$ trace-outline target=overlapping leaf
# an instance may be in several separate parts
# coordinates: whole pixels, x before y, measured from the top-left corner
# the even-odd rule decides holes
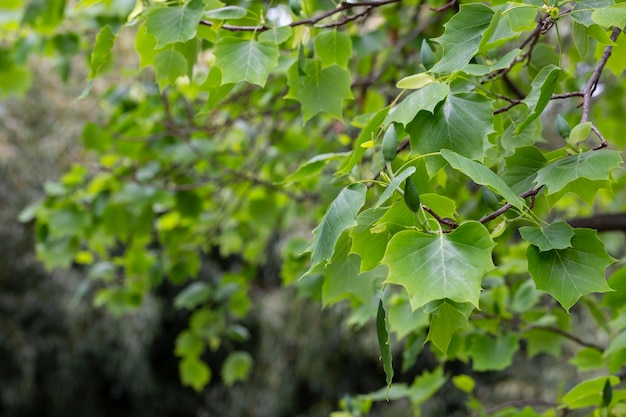
[[[610,177],[610,172],[622,163],[622,159],[619,151],[602,149],[602,150],[584,152],[574,155],[570,155],[552,162],[537,172],[537,176],[534,182],[538,185],[546,185],[549,194],[557,193],[570,183],[580,178],[584,178],[592,181],[599,180],[608,180]]]
[[[432,39],[442,45],[444,52],[443,57],[429,71],[433,73],[451,73],[464,67],[476,53],[478,51],[483,32],[488,28],[494,13],[492,9],[485,5],[480,3],[474,3],[461,5],[459,12],[452,17],[445,25],[445,33],[440,37]]]
[[[449,234],[431,235],[412,230],[402,231],[393,236],[389,243],[382,262],[389,267],[389,275],[386,282],[404,286],[408,292],[413,310],[431,301],[447,298],[458,303],[468,302],[477,307],[480,293],[480,285],[483,275],[494,267],[491,257],[491,251],[495,245],[484,226],[476,222],[466,222]]]
[[[491,100],[479,94],[473,93],[450,94],[436,109],[434,115],[424,112],[418,113],[414,120],[407,127],[407,131],[410,135],[411,147],[413,151],[422,154],[437,152],[443,149],[449,149],[467,158],[482,161],[484,154],[484,141],[487,136],[494,131],[491,104]],[[442,158],[435,157],[427,160],[428,171],[431,175],[446,164]]]
[[[204,6],[202,0],[192,0],[182,6],[163,7],[159,8],[148,15],[146,22],[146,28],[147,32],[155,37],[157,42],[155,47],[160,48],[172,43],[188,41],[196,35],[198,25],[203,13]]]
[[[532,88],[530,93],[522,101],[528,109],[528,113],[524,120],[520,122],[516,129],[516,134],[520,133],[541,114],[549,102],[555,89],[560,72],[560,68],[554,65],[547,65],[536,75],[531,84]]]
[[[396,121],[405,125],[410,123],[420,111],[424,110],[433,113],[436,106],[449,95],[450,89],[448,85],[440,82],[432,82],[422,88],[412,93],[397,105],[389,114],[385,120],[385,125]]]
[[[315,55],[320,58],[323,69],[332,65],[336,65],[345,69],[352,54],[352,43],[350,37],[347,33],[336,30],[321,32],[315,39],[314,46]]]
[[[214,65],[222,70],[222,84],[235,83],[245,81],[263,87],[268,77],[270,72],[278,63],[279,52],[278,47],[275,43],[265,42],[259,42],[253,39],[248,40],[228,37],[220,40],[217,44],[215,51],[216,59]]]
[[[470,314],[473,309],[472,305],[468,303],[455,303],[449,300],[444,300],[431,315],[431,321],[427,339],[438,349],[443,353],[446,354],[452,338],[457,331],[464,329],[469,328],[469,323],[468,319]]]
[[[574,235],[571,240],[571,247],[560,250],[555,249],[541,252],[537,246],[530,245],[527,252],[529,270],[536,284],[537,288],[548,292],[568,311],[582,295],[594,292],[605,292],[610,290],[604,275],[604,271],[614,260],[606,253],[603,243],[598,239],[595,231],[588,229],[574,229]]]
[[[519,231],[523,239],[535,246],[541,251],[546,251],[554,249],[560,250],[570,248],[571,246],[571,241],[574,235],[574,229],[565,222],[556,222],[543,227],[539,227],[525,226],[520,228]]]

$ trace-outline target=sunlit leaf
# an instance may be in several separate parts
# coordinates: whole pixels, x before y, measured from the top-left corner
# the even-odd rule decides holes
[[[221,69],[222,73],[222,84],[243,82],[244,81],[261,86],[265,85],[270,72],[278,63],[279,52],[276,44],[267,42],[259,42],[252,39],[249,40],[227,37],[220,40],[217,44],[215,52],[216,57],[215,66]]]

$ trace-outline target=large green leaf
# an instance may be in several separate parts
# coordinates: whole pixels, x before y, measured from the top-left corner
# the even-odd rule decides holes
[[[585,178],[592,181],[599,180],[608,180],[610,177],[610,172],[622,163],[622,159],[619,151],[602,149],[595,151],[583,152],[556,160],[538,171],[537,176],[534,182],[538,185],[543,185],[547,187],[548,194],[557,193],[570,183],[580,178]]]
[[[408,292],[413,310],[431,301],[447,298],[458,303],[468,302],[478,307],[482,278],[485,273],[494,268],[491,257],[491,251],[495,245],[485,227],[477,222],[466,222],[449,234],[430,235],[413,230],[402,231],[393,236],[389,243],[382,262],[389,267],[389,275],[386,282],[404,286]]]
[[[222,84],[235,83],[245,81],[263,87],[272,69],[277,66],[279,54],[278,47],[275,43],[265,42],[259,42],[253,39],[248,40],[230,37],[221,39],[217,44],[215,51],[216,58],[215,64],[222,72]]]
[[[520,133],[541,114],[549,102],[555,89],[560,72],[560,68],[551,64],[542,68],[540,72],[536,75],[531,84],[531,92],[526,96],[522,102],[527,106],[528,113],[524,120],[520,122],[516,129],[516,134]]]
[[[171,48],[160,52],[154,57],[153,65],[159,87],[162,89],[169,84],[173,84],[179,77],[187,75],[188,66],[187,65],[187,61],[183,55],[175,49]]]
[[[192,0],[181,6],[161,7],[149,14],[146,21],[146,28],[147,32],[156,38],[156,47],[161,48],[169,44],[179,42],[184,42],[193,38],[196,34],[198,25],[203,13],[203,4],[202,0]]]
[[[440,61],[435,64],[429,71],[433,73],[451,73],[464,67],[476,53],[478,51],[483,33],[489,26],[494,13],[492,9],[485,5],[480,3],[466,4],[461,6],[459,12],[452,17],[445,25],[445,34],[432,40],[437,42],[443,47],[444,53]]]
[[[357,183],[350,185],[342,190],[333,202],[329,206],[320,224],[315,228],[313,232],[315,236],[311,247],[312,257],[311,269],[319,264],[330,260],[335,250],[335,246],[343,231],[356,225],[356,216],[365,203],[365,196],[367,189],[365,185]]]
[[[594,292],[605,292],[611,290],[606,281],[604,274],[605,268],[615,261],[605,252],[603,243],[598,239],[595,231],[588,229],[574,229],[574,235],[571,241],[571,247],[560,250],[555,249],[541,252],[537,246],[530,245],[527,252],[529,270],[536,284],[537,288],[548,292],[568,311],[582,295]]]
[[[303,117],[305,122],[320,112],[325,112],[336,118],[341,120],[344,100],[352,98],[351,87],[351,79],[349,71],[334,64],[323,69],[320,59],[310,59],[305,61],[304,68],[304,75],[300,74],[299,63],[295,62],[288,71],[288,79],[289,91],[286,98],[293,99],[299,101],[302,107]]]
[[[626,5],[620,4],[609,8],[600,9],[594,10],[591,16],[592,20],[598,24],[605,27],[616,27],[622,30],[626,25]]]
[[[442,156],[449,162],[452,167],[470,177],[475,183],[491,187],[497,192],[504,197],[506,201],[518,209],[523,210],[524,204],[524,200],[516,195],[502,179],[492,171],[485,166],[446,149],[441,150]]]
[[[345,69],[352,54],[352,43],[350,37],[347,33],[334,30],[331,31],[325,31],[321,33],[315,38],[314,47],[315,55],[320,58],[323,69],[332,65],[336,65]]]
[[[444,102],[436,108],[434,115],[424,112],[418,113],[414,120],[407,127],[407,131],[410,135],[411,147],[414,152],[422,154],[437,152],[443,149],[448,149],[468,158],[482,161],[484,154],[484,142],[487,136],[494,131],[491,104],[491,100],[479,94],[471,93],[450,94]],[[427,158],[427,165],[428,171],[431,175],[446,164],[442,158]]]
[[[385,125],[396,121],[405,125],[410,123],[420,111],[424,110],[433,113],[436,105],[448,96],[450,89],[448,85],[440,82],[433,82],[420,89],[412,93],[397,105],[388,115],[385,120]]]
[[[523,239],[535,246],[541,251],[546,251],[554,249],[560,250],[572,247],[571,244],[571,240],[574,235],[574,229],[565,222],[556,222],[540,228],[541,227],[525,226],[520,228],[519,231]]]
[[[563,405],[572,410],[592,406],[599,406],[602,404],[603,396],[603,391],[605,384],[616,385],[621,381],[617,376],[602,376],[581,382],[575,386],[563,396],[562,401]]]
[[[431,315],[431,322],[427,338],[432,344],[444,354],[446,354],[452,338],[457,331],[469,328],[469,323],[468,318],[473,309],[472,305],[468,303],[455,303],[449,300],[444,300]]]
[[[571,18],[577,23],[587,27],[597,23],[593,20],[592,16],[595,11],[599,9],[606,9],[615,4],[614,0],[577,0],[575,3],[571,13]]]
[[[540,150],[534,146],[524,146],[516,149],[513,155],[505,158],[507,169],[500,177],[516,194],[520,194],[532,188],[534,180],[538,172],[547,162]]]

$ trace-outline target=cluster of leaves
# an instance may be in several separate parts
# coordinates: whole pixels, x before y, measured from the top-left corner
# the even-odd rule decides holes
[[[142,296],[166,279],[181,285],[200,275],[178,295],[177,307],[193,310],[189,328],[179,335],[176,349],[183,383],[200,390],[210,381],[211,371],[200,359],[205,350],[246,340],[247,332],[237,321],[249,312],[249,287],[259,284],[278,240],[291,239],[284,245],[282,279],[327,306],[347,299],[353,310],[351,324],[376,321],[387,388],[343,403],[346,414],[366,413],[373,401],[408,397],[416,409],[449,379],[470,397],[468,406],[481,413],[492,413],[473,395],[474,381],[469,375],[446,377],[442,368],[450,359],[470,363],[475,372],[506,369],[523,345],[530,357],[543,352],[559,357],[566,339],[582,347],[572,361],[580,371],[601,370],[601,377],[584,381],[547,406],[546,414],[591,406],[607,415],[626,415],[626,389],[619,386],[626,348],[625,326],[626,268],[613,266],[608,284],[605,272],[615,262],[594,229],[601,212],[624,211],[624,177],[620,173],[625,87],[618,77],[626,67],[626,7],[611,0],[446,3],[390,0],[347,1],[337,4],[311,0],[272,4],[255,1],[227,5],[217,0],[141,2],[82,0],[70,17],[64,1],[11,1],[1,30],[7,32],[0,72],[0,92],[13,93],[28,87],[27,52],[54,53],[66,72],[72,56],[86,48],[85,33],[97,30],[90,53],[87,89],[111,66],[117,39],[131,37],[140,59],[138,71],[150,66],[154,79],[133,76],[106,94],[107,116],[84,125],[84,144],[94,155],[91,163],[77,164],[57,182],[46,184],[47,199],[23,211],[22,220],[36,219],[38,256],[50,267],[86,264],[90,278],[103,285],[94,302],[120,312],[140,303]],[[425,346],[436,354],[441,364],[409,385],[393,383],[392,345],[404,343],[403,370],[410,369]],[[602,347],[571,333],[571,308],[587,310],[611,341]],[[234,351],[222,369],[227,384],[245,378],[252,364],[249,354]],[[231,263],[226,273],[209,271],[202,258],[215,250]],[[500,408],[496,415],[541,415],[532,409]],[[311,222],[318,222],[310,245],[299,236]]]

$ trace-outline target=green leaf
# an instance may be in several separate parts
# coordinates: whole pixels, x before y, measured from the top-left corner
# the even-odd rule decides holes
[[[440,82],[433,82],[412,93],[408,96],[389,112],[384,123],[386,125],[395,122],[401,123],[405,126],[415,119],[416,115],[423,110],[434,113],[436,105],[448,96],[450,89],[448,85]]]
[[[521,52],[521,49],[513,49],[503,56],[497,61],[491,65],[475,64],[471,63],[465,66],[462,70],[467,73],[473,75],[480,76],[484,75],[500,70],[504,69],[509,67]]]
[[[361,160],[367,149],[361,146],[361,145],[366,142],[374,139],[390,109],[390,107],[386,107],[373,114],[361,131],[353,146],[353,149],[348,159],[345,160],[340,166],[337,171],[337,175],[349,174],[352,170]]]
[[[618,384],[620,381],[617,376],[602,376],[579,383],[563,396],[561,401],[563,405],[572,410],[592,406],[600,406],[602,403],[604,386],[608,382],[611,386]]]
[[[230,37],[226,37],[217,42],[215,53],[215,66],[219,68],[222,72],[222,84],[235,83],[245,81],[263,87],[268,77],[271,70],[278,65],[279,50],[277,44],[266,42],[259,42],[252,39],[248,40]]]
[[[484,154],[484,142],[487,136],[494,131],[493,126],[493,116],[491,106],[492,101],[482,95],[474,93],[449,94],[445,101],[436,108],[434,115],[424,112],[418,113],[414,120],[407,127],[413,152],[421,154],[438,152],[442,149],[449,149],[467,158],[482,161]],[[428,171],[431,175],[444,166],[443,158],[428,158],[426,162]]]
[[[422,64],[425,68],[427,70],[431,69],[435,64],[435,58],[434,53],[432,49],[426,39],[423,39],[420,49],[420,60]]]
[[[237,382],[246,380],[252,366],[253,361],[252,357],[249,353],[241,351],[230,353],[224,362],[221,371],[222,379],[226,386],[232,386]]]
[[[352,242],[350,252],[359,255],[361,259],[360,268],[360,272],[369,271],[373,269],[379,265],[385,251],[389,237],[389,233],[385,232],[379,233],[372,233],[371,229],[373,226],[387,210],[385,207],[380,209],[368,209],[359,214],[357,218],[357,225],[351,230],[350,235]]]
[[[284,183],[288,183],[299,182],[318,176],[319,174],[330,161],[341,159],[348,155],[347,153],[327,153],[317,155],[300,165],[297,170],[285,178]]]
[[[384,308],[382,299],[379,300],[376,322],[377,333],[378,341],[382,359],[384,372],[385,372],[388,391],[390,389],[394,373],[392,365],[392,359],[389,334],[388,331],[388,321],[386,318],[386,313]]]
[[[491,251],[495,245],[484,226],[476,222],[466,222],[450,233],[433,236],[413,230],[402,231],[393,236],[389,243],[382,262],[389,267],[389,275],[386,282],[404,286],[408,292],[413,310],[429,302],[446,298],[459,303],[468,302],[478,307],[481,280],[484,274],[494,268],[491,257]]]
[[[456,332],[460,330],[469,328],[468,318],[473,308],[470,304],[466,303],[460,304],[452,302],[449,300],[444,300],[431,315],[431,321],[428,335],[426,340],[430,342],[445,355],[447,354],[451,339]]]
[[[90,80],[96,77],[111,61],[111,50],[115,41],[116,37],[109,25],[105,25],[100,31],[96,37],[95,45],[91,55],[90,70],[88,77]]]
[[[203,4],[202,0],[192,0],[181,6],[161,7],[150,13],[147,18],[145,23],[147,32],[156,38],[156,48],[162,48],[168,44],[187,41],[193,38],[196,34],[198,25],[203,13]]]
[[[433,82],[435,82],[434,78],[428,74],[424,73],[418,73],[403,78],[397,82],[396,87],[400,89],[420,89]]]
[[[572,129],[567,139],[567,143],[573,146],[577,146],[578,143],[584,141],[589,135],[591,131],[592,126],[592,122],[586,122],[577,125]]]
[[[470,350],[470,354],[473,360],[473,369],[476,371],[501,370],[505,369],[511,365],[513,356],[519,348],[519,336],[515,334],[500,335],[496,337],[481,334],[477,334],[472,337]]]
[[[592,16],[595,11],[599,9],[607,9],[615,4],[614,0],[580,0],[575,3],[573,8],[571,14],[572,19],[577,23],[583,25],[587,27],[592,25],[597,22],[593,20]]]
[[[596,23],[607,28],[612,27],[616,27],[623,30],[626,26],[626,5],[622,4],[619,4],[612,7],[607,8],[595,9],[591,15],[591,19]]]
[[[405,179],[411,176],[417,169],[413,166],[409,166],[403,171],[392,179],[392,180],[387,186],[375,205],[374,208],[378,208],[390,198],[391,198],[395,190],[397,190]]]
[[[529,270],[538,289],[547,291],[562,305],[565,310],[569,310],[582,295],[594,292],[605,292],[611,290],[606,281],[603,270],[615,261],[606,253],[603,243],[597,238],[596,231],[588,229],[574,229],[574,235],[571,241],[571,247],[566,249],[558,250],[541,251],[534,245],[529,246],[527,253]]]
[[[292,32],[292,28],[288,26],[283,26],[281,27],[273,28],[264,32],[260,34],[258,38],[259,42],[266,43],[273,43],[279,45],[283,43],[288,40],[291,36]]]
[[[556,222],[540,228],[540,227],[525,226],[520,228],[519,231],[523,239],[535,246],[542,252],[555,249],[560,250],[570,248],[572,247],[571,242],[574,235],[574,229],[565,222]]]
[[[186,356],[179,362],[179,375],[183,384],[192,387],[195,391],[200,392],[209,382],[211,378],[211,369],[202,361],[199,358],[191,356]]]
[[[456,202],[448,197],[436,194],[430,193],[425,193],[420,195],[421,200],[422,204],[430,208],[441,217],[453,218],[457,216],[456,207]]]
[[[516,195],[501,178],[485,166],[446,149],[442,149],[441,154],[453,168],[463,173],[471,178],[475,183],[492,187],[498,193],[504,197],[506,201],[521,211],[524,206],[524,200]]]
[[[586,371],[600,369],[604,366],[604,360],[602,352],[595,348],[586,347],[580,350],[575,354],[577,355],[568,362],[575,366],[576,366],[579,371]]]
[[[206,345],[200,336],[188,329],[183,331],[177,336],[175,344],[175,355],[182,357],[197,357],[203,353],[206,347]]]
[[[169,84],[174,84],[176,80],[180,77],[187,75],[188,69],[187,61],[183,55],[174,49],[167,49],[155,55],[153,65],[157,81],[161,90]]]
[[[335,250],[335,246],[343,231],[357,224],[356,219],[357,214],[365,203],[365,196],[367,189],[363,184],[356,183],[350,185],[342,190],[333,202],[329,206],[321,222],[313,231],[315,236],[311,247],[312,257],[311,269],[323,262],[330,260]]]
[[[539,149],[534,146],[524,146],[516,149],[513,155],[505,158],[507,169],[500,177],[516,194],[520,194],[528,190],[533,186],[533,182],[538,171],[546,165],[547,161]]]
[[[432,67],[428,72],[448,74],[463,68],[478,51],[483,32],[489,27],[494,11],[486,5],[479,3],[461,5],[460,10],[444,25],[445,29],[445,34],[432,40],[442,45],[444,52],[441,60]]]
[[[205,282],[194,282],[181,291],[174,299],[174,306],[177,308],[183,308],[191,310],[200,305],[207,302],[213,293],[211,286]]]
[[[351,79],[349,71],[336,65],[323,68],[320,60],[305,60],[304,68],[305,74],[300,76],[297,62],[292,65],[288,72],[289,93],[284,97],[299,101],[302,107],[304,121],[307,121],[320,112],[324,112],[336,118],[341,120],[344,100],[353,98],[351,91]]]
[[[510,308],[512,312],[519,313],[525,312],[529,310],[539,301],[541,294],[540,292],[536,290],[535,283],[531,280],[527,280],[519,286],[515,293],[511,302]]]
[[[245,8],[237,6],[227,6],[216,9],[210,10],[204,13],[203,16],[208,19],[216,19],[221,20],[234,19],[238,19],[242,18],[246,16],[248,12]]]
[[[423,308],[412,311],[406,294],[401,293],[394,296],[390,301],[387,309],[390,331],[396,333],[398,341],[418,330],[427,328],[430,323],[429,315],[425,312]]]
[[[584,60],[587,55],[589,48],[589,41],[585,26],[575,21],[573,23],[573,37],[574,43],[578,52],[578,55],[581,60]]]
[[[590,151],[564,157],[553,162],[538,171],[536,179],[533,181],[538,185],[545,185],[547,188],[547,194],[553,194],[559,191],[572,182],[580,178],[585,178],[589,180],[608,180],[610,177],[610,171],[616,168],[623,162],[618,151],[602,149],[603,150]]]
[[[350,37],[347,33],[339,31],[335,29],[336,30],[325,31],[321,33],[315,38],[314,45],[315,56],[321,60],[322,68],[326,68],[335,65],[346,69],[352,54],[352,43]]]
[[[540,72],[536,75],[531,84],[531,92],[526,96],[522,102],[528,108],[528,113],[524,120],[518,125],[515,132],[519,134],[537,118],[543,111],[549,102],[556,87],[560,72],[560,68],[551,64],[542,68]]]

